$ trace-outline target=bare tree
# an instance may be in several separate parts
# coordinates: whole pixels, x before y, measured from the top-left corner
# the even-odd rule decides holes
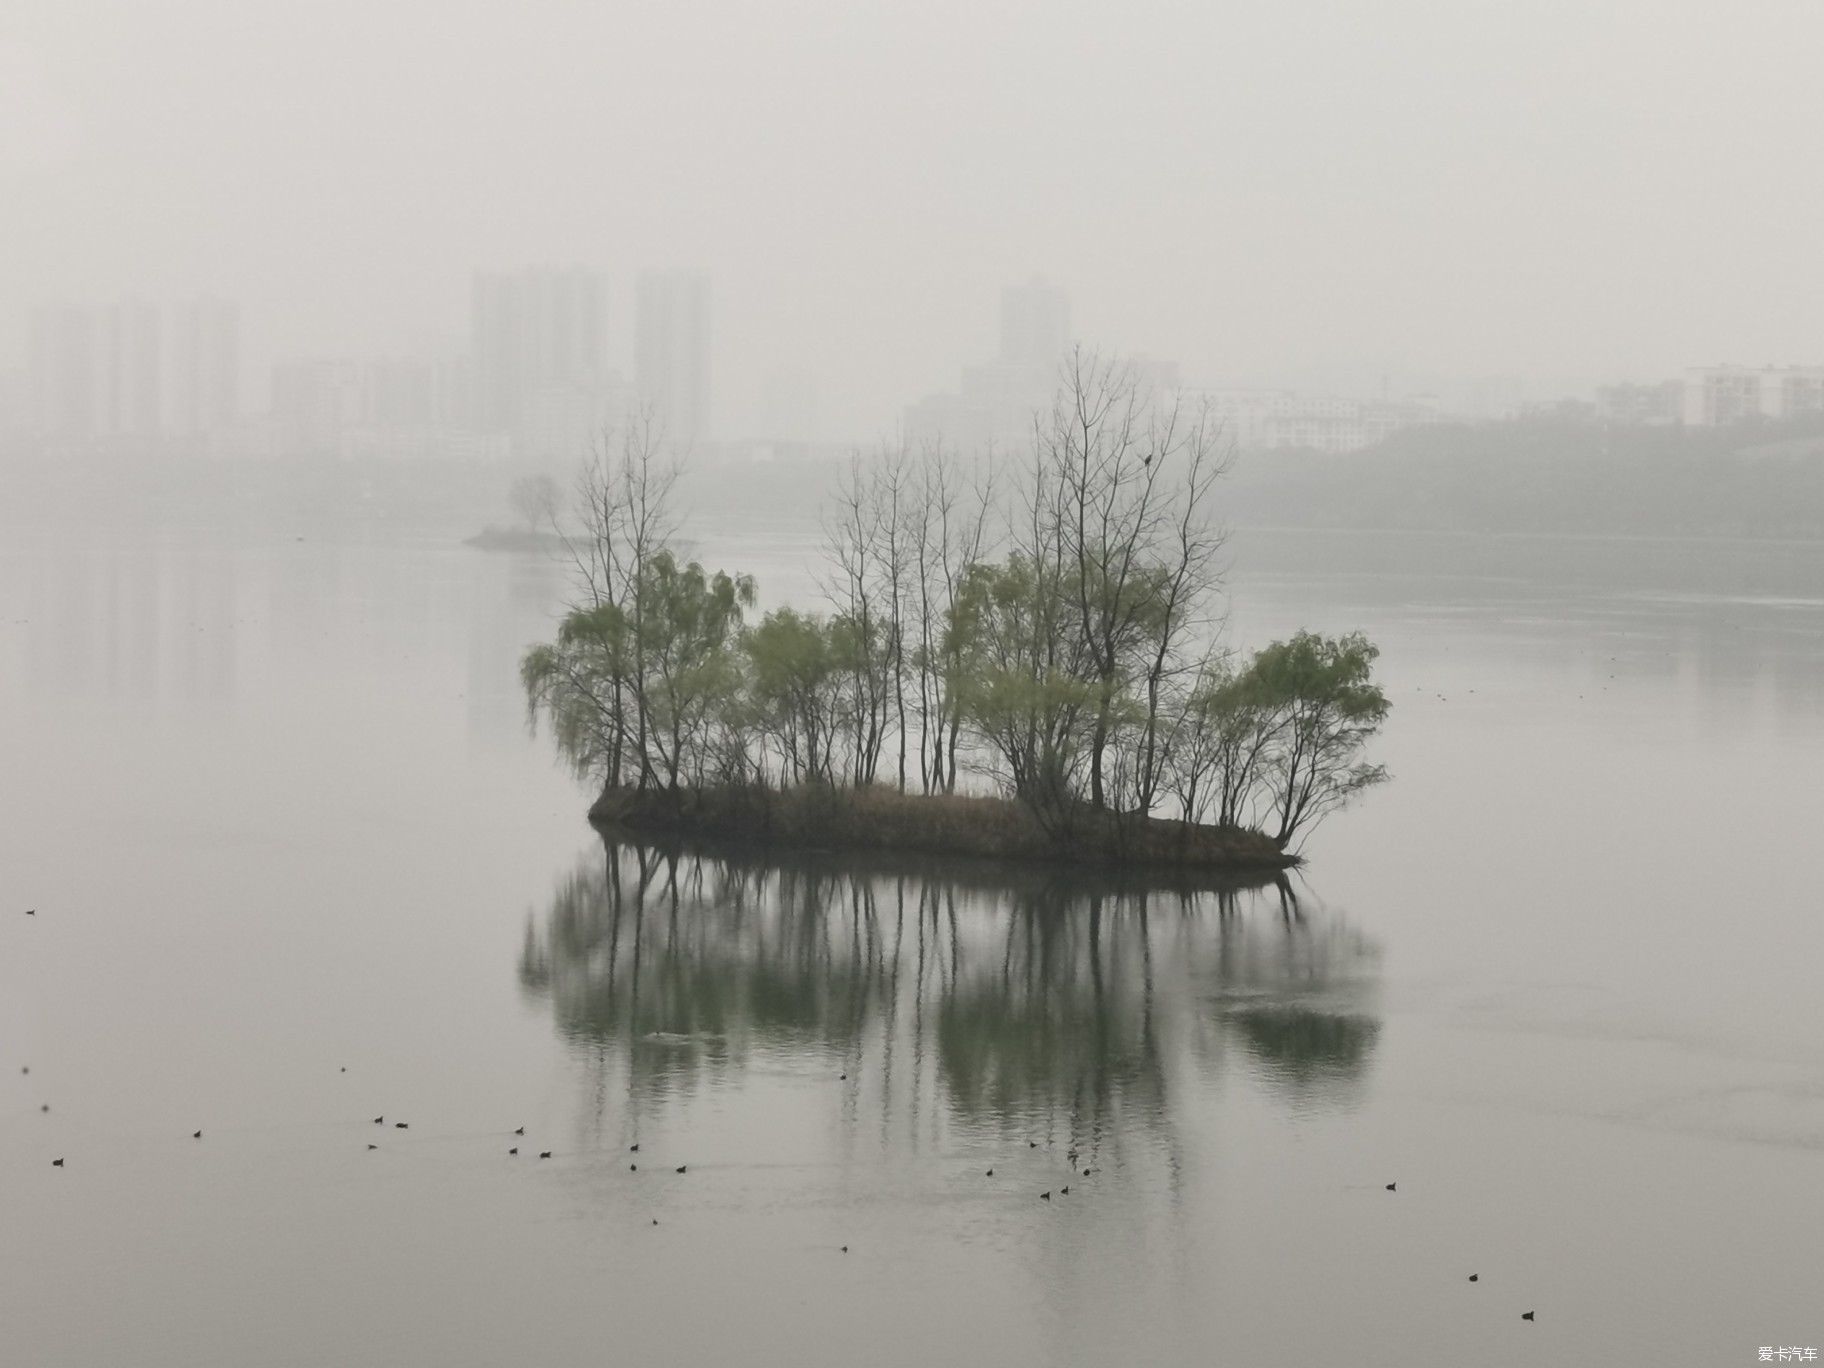
[[[925,447],[919,455],[915,489],[906,502],[906,540],[910,548],[916,639],[913,653],[918,682],[919,775],[926,792],[954,792],[962,717],[961,682],[963,644],[956,626],[959,597],[966,580],[988,551],[995,494],[991,450],[972,480],[966,480],[955,456],[939,442]]]
[[[834,500],[825,513],[824,528],[830,571],[823,587],[835,610],[834,627],[846,670],[850,695],[846,713],[852,732],[850,748],[850,781],[858,786],[874,782],[889,725],[894,682],[890,677],[894,649],[892,611],[883,600],[884,529],[880,481],[875,473],[864,473],[857,455],[841,477]]]
[[[1083,677],[1094,683],[1093,723],[1087,744],[1089,800],[1096,809],[1121,807],[1144,816],[1154,803],[1160,785],[1160,715],[1173,684],[1196,673],[1217,625],[1215,601],[1223,533],[1213,519],[1213,489],[1227,466],[1227,445],[1207,409],[1187,413],[1176,396],[1153,395],[1128,366],[1076,350],[1064,363],[1060,392],[1050,412],[1037,418],[1020,549],[1063,598]],[[1136,690],[1143,704],[1121,794],[1108,782],[1107,770],[1123,695]]]
[[[578,478],[574,497],[580,530],[564,536],[565,552],[572,565],[579,594],[570,609],[613,607],[624,614],[631,627],[631,650],[624,668],[613,670],[605,705],[617,732],[607,766],[606,783],[615,788],[627,780],[630,762],[634,781],[642,787],[658,778],[650,759],[650,700],[646,698],[645,578],[639,571],[672,541],[677,526],[670,502],[682,472],[679,462],[666,451],[662,426],[649,406],[629,413],[618,426],[600,434]]]
[[[562,509],[563,498],[561,489],[550,476],[542,473],[522,477],[513,482],[509,490],[509,501],[527,532],[555,526]]]

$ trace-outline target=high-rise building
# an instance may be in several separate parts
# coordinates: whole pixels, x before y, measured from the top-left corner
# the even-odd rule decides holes
[[[32,311],[29,328],[27,377],[29,429],[40,436],[63,439],[92,437],[97,430],[100,404],[98,328],[94,310],[84,306],[61,304],[41,306]]]
[[[182,436],[201,436],[229,428],[239,416],[240,318],[238,306],[228,301],[206,297],[180,303],[174,310],[170,354],[170,403],[166,411],[168,429]]]
[[[98,319],[97,429],[102,433],[114,437],[152,439],[160,433],[163,404],[161,365],[161,321],[157,306],[138,302],[121,302],[102,307]]]
[[[27,383],[31,430],[60,441],[150,442],[165,434],[196,436],[227,427],[238,416],[238,312],[232,304],[204,299],[177,306],[168,326],[159,306],[132,300],[98,306],[62,304],[38,308],[32,315],[28,345]]]
[[[904,417],[907,438],[914,441],[942,440],[967,450],[1023,445],[1032,437],[1034,417],[1051,406],[1060,376],[1058,371],[1070,344],[1070,307],[1068,293],[1036,276],[1027,283],[1003,288],[1000,306],[1000,350],[996,360],[964,367],[958,392],[928,396],[907,408]]]
[[[1714,426],[1754,420],[1774,420],[1824,412],[1824,366],[1769,366],[1757,368],[1735,364],[1689,369],[1684,384],[1683,421],[1691,426]]]
[[[471,305],[471,359],[474,387],[473,421],[482,431],[512,434],[524,432],[535,397],[555,386],[591,390],[607,383],[605,290],[600,275],[576,265],[568,268],[535,267],[503,272],[478,271],[473,275]]]
[[[711,406],[709,358],[710,338],[709,283],[701,273],[686,271],[648,272],[639,278],[636,308],[635,383],[642,400],[651,405],[670,439],[685,444],[710,436]]]
[[[272,369],[271,416],[277,431],[277,449],[282,456],[340,456],[346,433],[369,422],[371,405],[370,388],[362,366],[354,361],[309,359],[280,362]]]

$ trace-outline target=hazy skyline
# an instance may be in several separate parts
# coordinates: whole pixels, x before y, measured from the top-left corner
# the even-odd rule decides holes
[[[638,9],[563,3],[189,3],[179,9],[87,0],[16,0],[0,24],[0,359],[14,363],[28,306],[43,299],[227,295],[243,304],[254,394],[273,355],[379,355],[462,346],[472,270],[577,261],[607,274],[611,363],[630,370],[635,279],[643,268],[700,268],[714,280],[718,426],[753,428],[780,365],[814,379],[822,427],[842,436],[879,431],[921,394],[954,386],[958,364],[994,351],[1001,287],[1040,273],[1070,290],[1076,335],[1093,344],[1176,359],[1188,381],[1369,385],[1375,376],[1653,377],[1705,362],[1824,359],[1824,286],[1814,245],[1824,216],[1824,103],[1811,58],[1824,40],[1824,10],[1760,3],[1730,13],[1685,4],[1045,5],[690,4]]]

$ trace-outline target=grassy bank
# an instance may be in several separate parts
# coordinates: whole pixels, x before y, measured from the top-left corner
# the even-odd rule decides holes
[[[1105,814],[1081,812],[1062,835],[1047,830],[1019,803],[996,797],[906,794],[884,787],[849,789],[809,786],[783,789],[608,790],[596,801],[588,814],[594,823],[635,833],[740,841],[782,848],[845,851],[898,851],[1004,860],[1064,861],[1092,866],[1267,872],[1291,867],[1300,862],[1259,832],[1152,818],[1119,822]]]

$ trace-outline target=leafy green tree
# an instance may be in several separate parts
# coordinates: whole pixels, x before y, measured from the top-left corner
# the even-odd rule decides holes
[[[1249,671],[1260,704],[1277,712],[1279,722],[1273,750],[1263,769],[1275,839],[1282,848],[1365,790],[1389,778],[1385,766],[1362,761],[1363,748],[1378,733],[1389,712],[1390,704],[1371,674],[1379,650],[1360,632],[1333,638],[1302,631],[1288,641],[1271,644],[1256,656]]]
[[[756,726],[779,753],[784,778],[794,782],[835,782],[837,749],[844,725],[843,653],[831,627],[815,617],[783,608],[767,614],[747,635],[743,643],[749,668],[747,687],[754,706]]]
[[[756,601],[752,577],[707,572],[695,561],[680,567],[669,550],[653,556],[643,571],[648,586],[642,597],[645,676],[639,693],[649,712],[650,764],[660,772],[668,789],[678,789],[681,776],[700,778],[720,729],[731,720],[731,705],[739,697],[742,675],[737,651],[744,611]]]
[[[560,746],[578,771],[610,784],[631,769],[637,786],[677,790],[685,779],[699,780],[723,749],[726,729],[735,719],[742,675],[736,653],[744,610],[755,601],[752,578],[707,572],[695,562],[680,566],[670,551],[662,549],[635,570],[637,584],[622,603],[609,600],[574,610],[562,621],[556,643],[536,647],[523,659],[521,673],[531,716],[546,715]]]
[[[973,566],[959,594],[950,629],[959,643],[962,677],[958,691],[965,718],[999,760],[1014,794],[1049,825],[1063,823],[1078,800],[1092,727],[1099,714],[1098,682],[1081,669],[1077,638],[1059,625],[1066,607],[1047,568],[1017,555],[1000,564]]]
[[[1226,661],[1210,664],[1196,682],[1175,718],[1167,743],[1166,782],[1187,821],[1201,822],[1208,819],[1218,826],[1247,826],[1265,767],[1272,756],[1284,723],[1282,712],[1266,696],[1251,665],[1238,671]]]

